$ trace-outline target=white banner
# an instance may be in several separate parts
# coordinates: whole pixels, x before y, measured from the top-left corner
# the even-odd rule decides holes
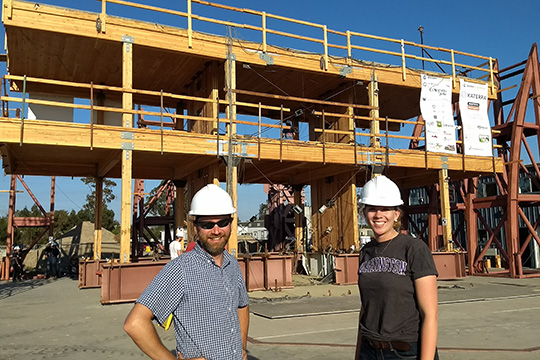
[[[464,155],[489,156],[493,156],[491,130],[488,115],[488,83],[481,84],[470,82],[460,79],[460,95],[459,102],[463,133],[464,151]]]
[[[456,133],[451,100],[452,94],[452,79],[436,77],[422,74],[422,83],[420,104],[420,108],[425,124],[425,136],[426,147],[427,151],[435,152],[456,153]]]

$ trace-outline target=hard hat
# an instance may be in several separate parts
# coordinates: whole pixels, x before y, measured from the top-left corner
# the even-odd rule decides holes
[[[191,204],[191,208],[188,215],[196,216],[221,215],[232,214],[236,212],[231,198],[227,192],[214,184],[209,184],[200,189],[193,197]]]
[[[399,206],[403,204],[403,199],[402,201],[400,191],[395,183],[384,175],[380,175],[373,178],[364,185],[360,202],[366,205],[381,206]]]
[[[20,248],[17,244],[16,247],[15,245],[13,249],[16,250],[20,250]]]
[[[185,232],[184,228],[177,228],[176,233],[176,237],[179,237],[184,238],[185,236]]]

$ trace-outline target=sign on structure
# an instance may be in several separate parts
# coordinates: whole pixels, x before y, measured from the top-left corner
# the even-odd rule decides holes
[[[491,130],[488,115],[488,87],[487,83],[484,84],[474,83],[460,78],[460,93],[459,104],[462,123],[464,150],[465,155],[488,156],[493,156]]]
[[[422,116],[425,122],[425,134],[426,150],[433,152],[456,153],[456,142],[455,127],[451,102],[452,90],[452,79],[432,76],[422,74],[422,81],[420,107]]]

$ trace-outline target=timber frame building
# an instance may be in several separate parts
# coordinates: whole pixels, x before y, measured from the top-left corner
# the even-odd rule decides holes
[[[225,182],[235,202],[237,183],[267,183],[292,185],[298,200],[303,185],[311,185],[311,203],[314,210],[326,206],[326,211],[313,211],[313,251],[331,248],[345,250],[358,243],[356,187],[360,187],[375,173],[385,173],[403,189],[439,183],[443,190],[449,181],[503,172],[502,158],[427,152],[424,147],[409,148],[409,142],[423,143],[422,132],[405,134],[407,127],[423,127],[419,104],[422,74],[452,78],[453,102],[457,102],[461,78],[487,84],[489,100],[496,100],[498,93],[494,58],[349,31],[335,31],[323,25],[257,11],[194,0],[186,0],[182,11],[116,0],[96,2],[96,13],[16,0],[4,0],[2,18],[6,32],[9,91],[2,95],[3,112],[0,121],[0,149],[6,174],[87,177],[121,179],[122,190],[120,262],[127,263],[135,254],[130,247],[132,207],[144,195],[131,189],[133,179],[162,179],[174,181],[181,201],[177,201],[175,215],[177,223],[185,221],[183,195],[187,187],[187,201],[203,184]],[[155,16],[173,16],[182,28],[114,16],[127,7]],[[237,23],[208,16],[214,8],[250,17],[251,23]],[[298,24],[318,33],[318,37],[289,33],[272,24],[279,22]],[[229,36],[212,35],[206,30],[205,25],[229,29]],[[444,73],[419,70],[421,62],[437,65]],[[236,235],[232,235],[228,250],[236,254]],[[297,50],[279,44],[288,41],[300,44]],[[29,117],[27,106],[44,110]],[[240,40],[231,29],[243,32],[249,40]],[[99,243],[100,221],[96,219],[96,239]],[[423,50],[430,51],[434,57],[418,56]],[[447,202],[441,194],[441,207],[450,208]]]

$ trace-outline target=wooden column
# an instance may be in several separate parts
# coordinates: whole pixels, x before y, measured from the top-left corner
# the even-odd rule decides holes
[[[121,226],[120,249],[120,263],[126,263],[130,262],[130,238],[131,216],[132,177],[132,159],[133,141],[123,140],[122,145],[122,172],[121,213]],[[123,60],[122,64],[123,74],[123,89],[132,89],[132,71],[133,49],[133,37],[123,35],[122,39],[123,45]],[[123,109],[132,110],[133,108],[132,93],[125,91],[122,96],[122,103]],[[129,131],[132,127],[133,118],[132,114],[124,113],[122,117],[122,122],[125,129],[125,133],[129,134]]]
[[[95,180],[95,207],[94,230],[94,244],[93,259],[97,260],[101,259],[102,230],[103,203],[103,178],[97,177]]]
[[[10,276],[10,260],[9,256],[13,253],[13,240],[14,236],[13,231],[13,225],[15,209],[16,191],[16,176],[11,174],[10,187],[10,192],[8,213],[7,228],[6,251],[6,256],[5,261],[2,261],[2,267],[1,276],[0,280],[9,280]]]
[[[50,201],[49,216],[50,222],[48,232],[49,238],[53,237],[54,235],[54,216],[55,196],[55,176],[51,176],[51,186]]]
[[[347,206],[346,210],[352,212],[351,217],[353,222],[351,227],[352,237],[352,243],[357,251],[360,247],[359,238],[358,213],[357,198],[356,175],[351,183],[347,194],[349,198],[348,202],[350,202],[351,206]]]
[[[228,120],[227,135],[228,140],[227,153],[227,169],[226,184],[227,190],[233,201],[234,206],[237,210],[237,169],[232,140],[236,132],[236,94],[232,92],[236,87],[236,66],[235,55],[231,52],[232,45],[230,43],[225,64],[225,80],[227,92],[226,94],[227,106],[226,112]],[[231,226],[231,235],[228,244],[228,251],[234,256],[238,256],[238,243],[237,238],[238,216],[235,216]]]
[[[444,169],[439,170],[439,188],[441,212],[441,221],[443,237],[443,242],[445,250],[449,252],[453,250],[452,230],[451,223],[451,214],[450,209],[448,171],[447,168],[442,168]]]
[[[373,73],[371,81],[368,85],[369,105],[375,109],[370,110],[370,116],[372,119],[370,125],[370,135],[371,133],[370,142],[370,147],[380,147],[380,138],[379,140],[380,127],[378,119],[379,117],[379,92],[377,76]]]
[[[295,236],[296,240],[295,253],[303,253],[305,250],[305,240],[303,237],[304,230],[303,225],[303,217],[306,215],[302,212],[298,214],[295,213]],[[294,204],[301,207],[302,203],[301,195],[302,187],[297,187],[299,188],[294,188]]]

